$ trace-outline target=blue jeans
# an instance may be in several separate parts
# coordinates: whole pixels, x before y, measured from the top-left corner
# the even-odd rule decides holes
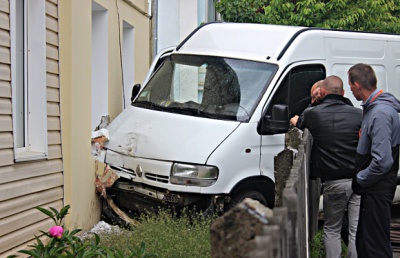
[[[355,239],[357,228],[359,215],[360,201],[360,195],[353,194],[351,186],[351,179],[341,179],[335,180],[325,181],[324,185],[323,198],[324,224],[324,243],[327,258],[340,258],[342,253],[341,246],[341,231],[344,213],[346,209],[348,210],[349,230],[348,252],[347,257],[356,258],[357,254],[355,244]]]

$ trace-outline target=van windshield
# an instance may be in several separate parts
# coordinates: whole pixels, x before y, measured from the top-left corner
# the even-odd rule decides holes
[[[174,54],[167,57],[154,74],[136,99],[132,104],[134,106],[161,111],[193,116],[221,119],[243,122],[247,122],[250,118],[277,69],[277,65],[251,61],[219,57],[184,55]]]

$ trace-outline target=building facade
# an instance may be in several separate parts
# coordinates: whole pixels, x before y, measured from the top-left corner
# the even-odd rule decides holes
[[[96,163],[91,154],[91,133],[99,123],[102,116],[109,116],[111,120],[129,104],[129,96],[132,85],[144,79],[150,62],[150,24],[149,5],[147,0],[0,0],[0,256],[6,256],[28,247],[40,230],[47,231],[54,223],[34,207],[52,207],[59,209],[68,204],[72,205],[65,226],[70,229],[80,228],[86,231],[99,221],[101,209],[94,187]]]

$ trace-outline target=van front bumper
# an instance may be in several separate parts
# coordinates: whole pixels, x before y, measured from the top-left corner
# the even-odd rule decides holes
[[[139,184],[123,179],[119,179],[114,183],[112,187],[107,189],[107,196],[110,197],[119,208],[130,213],[156,212],[162,209],[170,209],[172,208],[177,211],[187,208],[194,209],[204,212],[214,211],[215,205],[222,206],[218,203],[224,202],[225,198],[224,196],[207,195],[201,194],[185,193],[171,192],[167,190]]]

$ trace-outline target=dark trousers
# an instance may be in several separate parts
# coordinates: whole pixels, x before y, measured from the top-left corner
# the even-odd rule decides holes
[[[380,258],[393,257],[390,239],[390,237],[391,204],[392,204],[394,193],[388,194],[361,194],[360,213],[356,237],[356,248],[358,257],[363,258]]]

